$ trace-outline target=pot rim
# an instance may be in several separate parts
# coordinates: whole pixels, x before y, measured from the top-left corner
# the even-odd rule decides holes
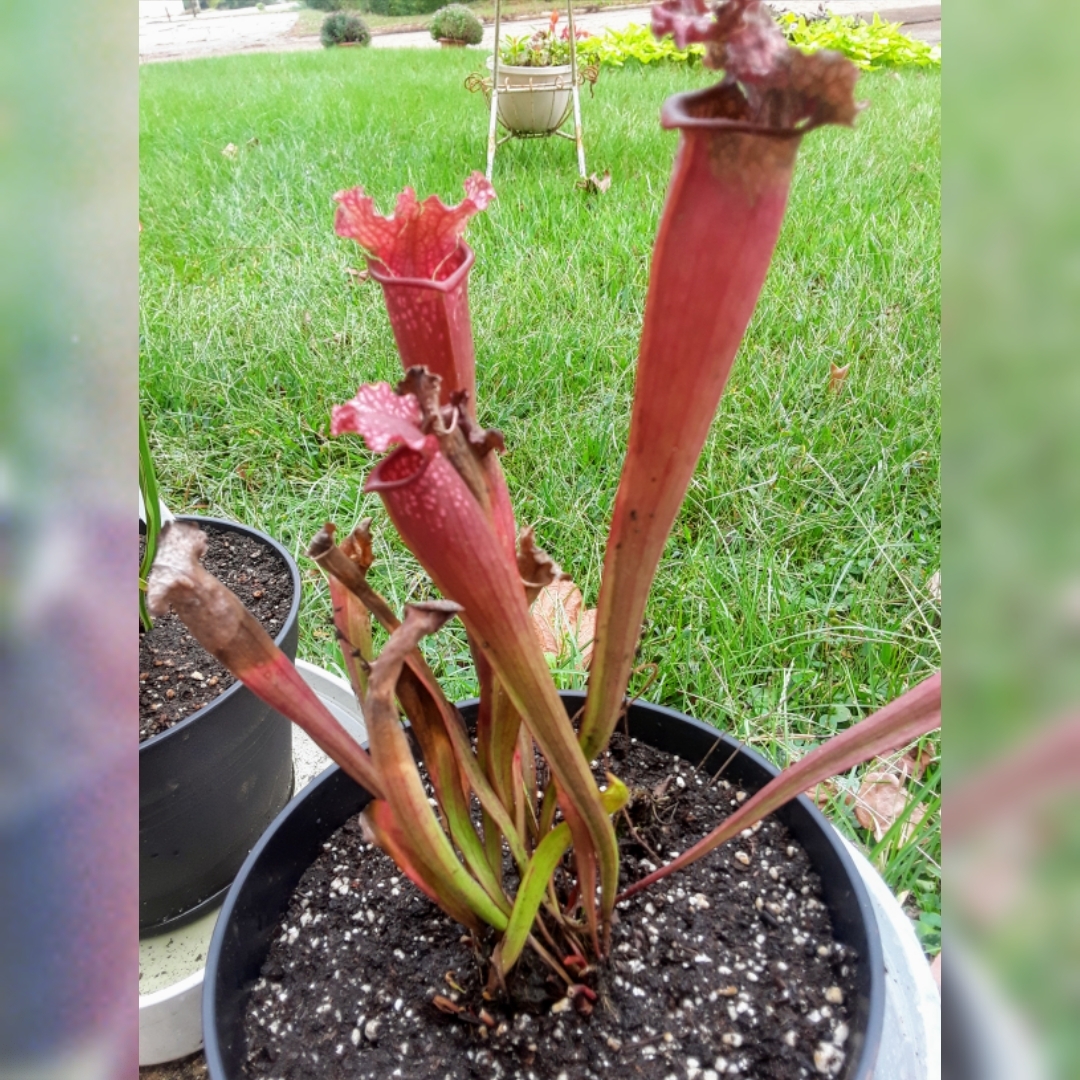
[[[779,813],[796,804],[813,820],[846,874],[854,903],[866,932],[866,956],[860,955],[858,963],[866,965],[869,977],[868,1012],[858,1059],[846,1073],[853,1080],[872,1080],[883,1030],[886,997],[883,949],[878,925],[868,891],[842,836],[806,795],[800,795],[774,812]],[[225,898],[207,951],[202,1006],[204,1053],[211,1080],[221,1080],[229,1075],[224,1066],[216,1021],[216,1003],[219,960],[225,945],[225,937],[247,880],[263,853],[301,803],[329,783],[342,771],[338,765],[332,764],[295,795],[267,828],[240,868]],[[631,706],[645,709],[669,721],[688,725],[747,756],[751,763],[774,776],[781,771],[760,754],[719,729],[671,708],[635,699]],[[585,693],[581,691],[560,691],[560,696],[568,705],[568,712],[575,705],[584,705]],[[478,698],[469,698],[455,704],[460,711],[478,705]]]
[[[298,618],[301,599],[301,582],[296,561],[282,544],[267,534],[251,526],[230,520],[198,515],[174,515],[177,522],[206,523],[236,531],[245,532],[257,538],[269,546],[283,559],[292,580],[293,594],[289,610],[278,633],[273,640],[279,648]],[[139,744],[139,754],[149,747],[160,744],[172,735],[181,731],[203,718],[210,710],[216,708],[240,691],[244,684],[237,678],[232,685],[221,694],[184,719]]]
[[[499,71],[512,74],[533,75],[538,73],[553,74],[569,74],[572,70],[572,65],[551,65],[540,67],[512,65],[499,62]],[[486,61],[489,68],[494,69],[494,56],[489,56]],[[569,91],[570,87],[564,88]]]

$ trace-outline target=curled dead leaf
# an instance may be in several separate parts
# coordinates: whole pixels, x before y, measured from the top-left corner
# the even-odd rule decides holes
[[[841,367],[831,362],[828,388],[831,392],[837,392],[841,389],[848,375],[850,368],[850,364]]]
[[[880,842],[886,833],[904,813],[910,800],[909,794],[903,786],[901,776],[892,771],[874,770],[864,776],[856,797],[855,815],[861,825],[872,832],[876,842]],[[916,826],[922,821],[924,814],[922,806],[917,806],[902,825],[900,841],[905,844],[914,833]]]
[[[941,603],[941,573],[939,569],[932,575],[927,584],[927,590],[933,600],[937,603]]]
[[[933,760],[935,756],[929,747],[925,747],[916,754],[916,748],[910,749],[896,762],[896,766],[904,777],[920,780]]]
[[[820,809],[824,810],[833,800],[837,796],[839,789],[836,783],[832,780],[827,780],[819,783],[812,788],[806,790],[805,795]]]
[[[365,282],[370,279],[370,272],[366,269],[360,269],[351,267],[347,267],[345,271],[352,284],[357,285]]]
[[[607,191],[610,187],[612,182],[611,177],[610,170],[605,170],[603,174],[599,177],[593,172],[588,178],[584,178],[577,181],[577,187],[589,194],[601,194]]]
[[[531,610],[534,628],[546,654],[553,655],[560,664],[580,661],[581,668],[587,668],[591,661],[596,631],[596,609],[584,609],[581,591],[570,579],[563,578],[541,588]]]

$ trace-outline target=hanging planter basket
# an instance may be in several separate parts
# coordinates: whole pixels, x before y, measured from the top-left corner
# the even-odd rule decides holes
[[[567,121],[572,105],[573,74],[571,66],[527,67],[500,64],[498,72],[498,120],[508,131],[517,136],[546,136],[556,131]],[[489,70],[493,65],[493,60],[489,57],[488,64]]]

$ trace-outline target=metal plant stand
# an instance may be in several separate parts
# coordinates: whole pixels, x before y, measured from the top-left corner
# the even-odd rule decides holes
[[[517,131],[507,128],[506,133],[499,137],[499,97],[508,94],[554,92],[565,92],[568,86],[558,77],[541,87],[535,87],[529,82],[518,85],[500,85],[501,0],[496,0],[492,76],[489,81],[478,74],[471,75],[466,81],[466,87],[472,91],[483,90],[488,97],[490,108],[486,177],[492,179],[495,155],[498,146],[513,138],[541,138],[553,135],[574,141],[576,146],[578,169],[582,179],[587,178],[580,107],[579,84],[587,78],[595,84],[596,70],[590,67],[583,71],[578,68],[573,0],[567,0],[566,6],[569,40],[569,88],[572,106],[548,131]],[[573,117],[573,134],[563,128],[571,113]],[[546,69],[536,68],[538,74]]]

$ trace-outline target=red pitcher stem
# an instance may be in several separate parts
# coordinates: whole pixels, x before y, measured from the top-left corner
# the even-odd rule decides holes
[[[675,96],[664,105],[662,123],[681,130],[679,151],[656,242],[642,336],[628,448],[616,499],[598,606],[597,637],[581,738],[585,756],[591,759],[610,739],[630,674],[648,594],[664,545],[689,485],[737,351],[762,288],[782,222],[799,138],[797,132],[772,130],[738,119],[742,98],[736,87],[721,85],[703,92]]]

